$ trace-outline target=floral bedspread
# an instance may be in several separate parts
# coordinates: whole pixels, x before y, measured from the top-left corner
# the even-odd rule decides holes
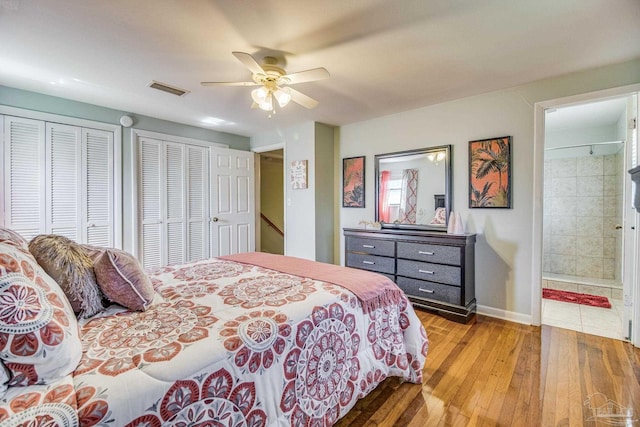
[[[69,417],[62,425],[105,426],[184,426],[215,421],[214,425],[235,426],[294,426],[307,425],[330,426],[347,413],[357,400],[370,392],[386,377],[397,376],[414,383],[420,383],[428,345],[426,334],[410,304],[403,298],[399,305],[382,307],[365,314],[356,296],[339,286],[236,262],[213,259],[184,265],[167,267],[152,272],[151,277],[158,295],[152,306],[144,312],[132,312],[113,306],[101,314],[80,324],[84,355],[72,379],[75,395],[70,392],[70,384],[63,381],[58,394],[64,403],[76,409],[77,419],[62,410],[56,412],[56,417]],[[43,387],[31,397],[34,405],[57,400],[49,397],[53,386]]]

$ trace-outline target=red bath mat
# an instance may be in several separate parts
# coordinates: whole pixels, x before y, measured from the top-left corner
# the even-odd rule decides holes
[[[543,298],[555,300],[564,302],[568,302],[604,308],[611,308],[611,305],[607,297],[559,290],[543,288]]]

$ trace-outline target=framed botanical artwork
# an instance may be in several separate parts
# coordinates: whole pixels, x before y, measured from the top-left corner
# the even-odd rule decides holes
[[[469,141],[469,208],[511,208],[512,175],[511,170],[511,136],[500,137],[474,141]]]
[[[343,190],[342,197],[342,207],[348,207],[365,208],[365,156],[358,156],[360,157],[343,158],[343,181],[342,186]]]
[[[292,189],[304,189],[308,188],[308,183],[307,166],[308,160],[299,160],[297,161],[292,161],[291,164],[290,173]]]

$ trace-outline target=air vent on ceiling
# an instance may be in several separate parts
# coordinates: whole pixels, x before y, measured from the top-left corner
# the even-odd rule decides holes
[[[149,87],[162,91],[178,96],[182,96],[190,92],[187,90],[182,89],[163,83],[155,81],[152,81],[149,85]]]

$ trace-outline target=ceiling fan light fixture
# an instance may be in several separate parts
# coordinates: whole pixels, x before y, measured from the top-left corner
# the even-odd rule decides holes
[[[291,92],[289,88],[278,88],[273,94],[275,97],[280,107],[281,108],[285,107],[291,100],[292,96],[291,97]]]
[[[254,102],[260,105],[260,104],[264,103],[267,98],[269,94],[269,91],[264,87],[260,87],[251,91],[251,96]]]
[[[271,92],[269,91],[263,101],[258,103],[260,109],[264,110],[265,111],[269,111],[269,112],[273,110],[273,98]]]

